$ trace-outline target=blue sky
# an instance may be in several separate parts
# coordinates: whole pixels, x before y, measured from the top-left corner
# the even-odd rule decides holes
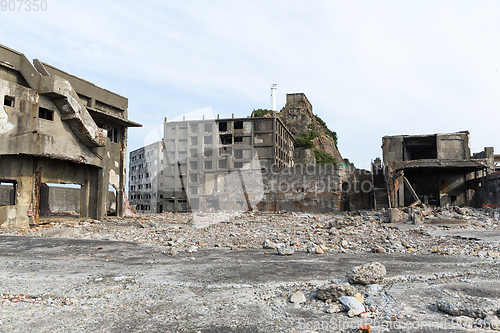
[[[360,167],[368,167],[370,160],[381,155],[380,145],[383,135],[440,133],[467,130],[471,131],[471,148],[474,153],[492,145],[500,152],[498,129],[500,98],[500,2],[496,1],[249,1],[77,1],[47,0],[47,11],[0,11],[0,43],[23,53],[30,59],[36,58],[129,98],[129,119],[144,124],[143,128],[129,130],[129,151],[141,147],[166,117],[170,119],[203,108],[222,117],[245,117],[254,109],[271,107],[269,95],[272,83],[278,84],[277,107],[284,106],[286,93],[304,92],[313,105],[313,110],[338,134],[340,152]]]

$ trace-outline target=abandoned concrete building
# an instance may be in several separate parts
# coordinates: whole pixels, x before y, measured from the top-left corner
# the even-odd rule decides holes
[[[199,210],[209,203],[200,199],[218,192],[218,187],[223,176],[232,170],[257,170],[274,168],[284,168],[293,166],[293,136],[278,117],[233,118],[227,119],[221,119],[169,122],[164,122],[165,168],[164,172],[165,180],[165,193],[164,200],[162,205],[166,211],[185,211],[189,209]]]
[[[165,193],[161,190],[165,186],[163,174],[164,157],[163,141],[159,141],[130,152],[129,173],[129,201],[131,206],[135,208],[138,213],[155,213],[163,212],[163,206],[161,202]]]
[[[383,138],[383,156],[388,193],[390,207],[403,207],[421,202],[425,204],[443,207],[452,206],[465,206],[480,207],[495,200],[494,196],[490,195],[492,191],[487,189],[490,185],[488,179],[495,171],[495,159],[493,148],[489,147],[482,152],[471,156],[469,145],[469,133],[465,131],[456,133],[408,136],[387,136]]]
[[[51,202],[43,198],[43,183],[74,184],[79,188],[79,216],[100,219],[106,215],[108,190],[110,186],[116,191],[116,213],[121,216],[124,212],[125,163],[127,128],[142,126],[127,119],[128,99],[37,60],[32,63],[21,53],[0,45],[0,99],[3,104],[0,108],[0,181],[3,188],[8,187],[8,198],[4,198],[0,207],[0,226],[5,227],[27,227],[38,224],[40,218],[45,212],[42,208],[42,202]]]

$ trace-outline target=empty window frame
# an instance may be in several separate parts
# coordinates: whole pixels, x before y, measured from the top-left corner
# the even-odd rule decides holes
[[[16,205],[16,193],[17,183],[13,181],[0,181],[0,206],[3,206]]]
[[[198,137],[194,136],[192,136],[191,139],[191,145],[198,145]]]
[[[228,129],[227,122],[220,122],[218,123],[219,131],[222,132],[226,132]]]
[[[405,138],[403,143],[404,147],[403,154],[404,154],[403,159],[404,161],[427,159],[437,159],[437,138],[434,134],[433,136],[415,137],[409,137]]]
[[[108,131],[108,138],[109,138],[111,142],[118,143],[118,128],[109,128]],[[144,154],[142,154],[139,156],[140,160],[143,156],[144,158]]]
[[[14,107],[15,103],[15,98],[10,96],[4,96],[4,104],[5,106]]]
[[[207,123],[205,124],[204,125],[204,132],[209,133],[213,132],[212,131],[212,123]]]
[[[235,121],[234,124],[234,129],[236,130],[243,129],[243,121]]]
[[[210,136],[205,136],[204,139],[204,144],[206,145],[210,145],[212,142],[212,137]]]
[[[53,121],[54,111],[41,107],[39,107],[39,111],[38,116],[39,118],[48,120]]]
[[[204,164],[204,169],[209,170],[213,169],[212,168],[212,161],[205,161]]]
[[[243,137],[239,136],[240,137],[234,137],[234,142],[235,144],[242,143],[243,143]]]
[[[230,134],[226,134],[224,135],[220,135],[220,143],[223,145],[231,145],[232,143],[232,135]]]
[[[204,157],[212,157],[212,153],[213,149],[208,147],[204,149]]]

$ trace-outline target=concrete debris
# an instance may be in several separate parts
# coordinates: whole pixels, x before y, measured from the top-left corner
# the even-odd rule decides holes
[[[359,315],[361,313],[365,312],[365,308],[363,304],[358,301],[355,297],[349,296],[343,296],[339,298],[340,303],[344,306],[347,311],[353,311],[354,316],[355,315]]]
[[[305,303],[306,301],[305,295],[302,292],[298,291],[291,296],[290,301],[292,303],[297,303],[297,304],[301,303]]]
[[[378,284],[371,284],[373,285],[368,285],[366,289],[366,292],[368,296],[373,296],[377,294],[382,290],[382,287]]]
[[[258,331],[271,326],[270,332],[311,330],[307,323],[297,327],[298,320],[311,313],[322,314],[327,319],[341,320],[352,325],[357,319],[350,316],[379,320],[395,320],[402,323],[443,321],[449,314],[438,309],[429,297],[439,298],[444,293],[475,296],[483,303],[483,297],[500,298],[497,291],[500,233],[497,209],[471,209],[469,215],[460,214],[451,208],[428,208],[429,216],[421,226],[408,223],[388,224],[386,211],[363,211],[340,214],[321,214],[312,219],[297,219],[293,213],[272,214],[256,212],[224,216],[224,222],[200,227],[192,219],[216,219],[218,214],[208,213],[202,215],[164,213],[121,218],[112,216],[103,221],[60,217],[45,225],[27,230],[17,229],[0,230],[0,238],[4,239],[0,258],[4,271],[0,275],[0,284],[8,286],[13,297],[0,295],[2,328],[7,331],[15,331],[26,309],[17,305],[30,305],[29,311],[38,316],[46,310],[35,302],[51,308],[58,316],[69,306],[91,318],[88,322],[66,316],[64,321],[83,331],[101,330],[93,321],[104,313],[114,317],[116,309],[123,309],[124,314],[140,322],[137,312],[154,318],[158,315],[157,299],[164,299],[162,310],[168,320],[176,325],[172,331],[199,331],[225,321],[249,319],[235,323],[235,331],[247,324],[258,323],[251,331]],[[376,261],[387,267],[387,274],[380,284],[350,284],[343,278],[353,266]],[[478,305],[470,305],[464,316],[452,316],[471,329],[480,328],[498,319],[492,312],[484,318],[468,318]],[[342,296],[352,296],[363,304],[366,312],[359,314],[353,310],[338,314],[344,307],[338,303]],[[292,257],[280,256],[263,246],[273,243],[282,251],[295,251]],[[74,277],[53,283],[51,271]],[[125,331],[129,321],[120,326],[118,321],[111,319],[104,327],[109,330],[112,324]],[[299,303],[290,302],[294,293],[300,291],[307,301]],[[447,256],[430,255],[433,246],[440,246]],[[448,221],[466,221],[458,223],[428,223],[449,215]],[[203,323],[184,315],[187,311],[203,316]],[[17,251],[34,242],[39,245],[31,251]],[[41,273],[33,274],[33,256],[42,263],[35,268]],[[133,278],[114,281],[115,276],[133,276]],[[314,244],[312,255],[305,252],[310,244]],[[469,304],[465,296],[457,297],[458,301]],[[37,325],[34,319],[23,317],[31,325]],[[325,252],[321,255],[314,255],[318,247]],[[385,253],[372,253],[372,249],[382,249]],[[120,289],[110,289],[110,284],[120,285]],[[74,276],[75,271],[88,272]],[[423,209],[414,207],[413,213]],[[329,326],[328,331],[339,331]],[[47,326],[39,324],[40,331]],[[349,262],[362,263],[350,266]]]
[[[338,313],[342,311],[342,306],[339,304],[331,304],[327,306],[324,311],[325,313],[332,314]]]
[[[431,250],[431,253],[442,253],[444,252],[440,246],[433,246]]]
[[[364,299],[362,295],[359,293],[357,293],[352,296],[355,297],[359,302],[363,304],[364,303]]]
[[[162,251],[162,253],[168,255],[173,256],[178,254],[179,252],[174,248],[172,247],[170,248],[166,251]]]
[[[285,256],[294,254],[294,250],[292,248],[282,244],[281,244],[279,245],[278,245],[276,249],[277,249],[277,253],[280,255]]]
[[[277,247],[277,245],[275,243],[270,240],[267,239],[263,241],[262,245],[264,249],[276,249]]]
[[[323,289],[319,289],[317,292],[317,298],[324,301],[329,302],[337,302],[341,296],[354,296],[357,292],[355,287],[348,283],[342,283],[340,284],[335,284]]]
[[[453,297],[448,297],[442,298],[437,301],[437,305],[438,309],[451,315],[456,316],[465,316],[473,318],[479,318],[484,319],[486,316],[496,314],[500,309],[500,304],[496,301],[484,298],[468,296],[468,297],[457,298]]]
[[[347,272],[346,276],[349,282],[352,283],[368,285],[382,282],[386,275],[386,271],[385,267],[381,264],[377,262],[373,262],[361,266],[357,266],[352,268]]]

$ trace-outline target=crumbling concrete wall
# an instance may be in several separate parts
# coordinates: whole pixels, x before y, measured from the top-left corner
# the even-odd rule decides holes
[[[0,181],[11,181],[16,185],[15,203],[0,207],[0,226],[5,228],[16,227],[26,227],[37,224],[42,210],[42,183],[71,183],[81,185],[80,206],[80,216],[102,219],[106,213],[106,200],[109,183],[121,194],[118,198],[117,209],[119,216],[124,214],[123,199],[125,179],[126,128],[132,126],[141,126],[127,120],[127,99],[36,60],[31,64],[24,55],[0,45],[0,129]]]
[[[485,148],[485,152],[471,156],[469,145],[469,132],[458,132],[456,133],[410,136],[387,136],[383,138],[383,152],[390,206],[395,207],[409,206],[421,202],[430,205],[445,207],[452,206],[477,206],[479,202],[484,200],[479,197],[483,191],[480,187],[486,174],[494,169],[494,156],[492,148]]]
[[[228,173],[219,173],[213,177],[217,179],[218,187],[218,193],[202,194],[199,209],[203,211],[216,210],[228,210],[245,211],[249,210],[270,211],[288,211],[322,213],[335,212],[350,210],[369,209],[373,207],[373,189],[371,173],[367,171],[342,166],[328,165],[313,165],[305,166],[299,165],[293,168],[267,170],[264,174],[261,170],[235,171]]]

